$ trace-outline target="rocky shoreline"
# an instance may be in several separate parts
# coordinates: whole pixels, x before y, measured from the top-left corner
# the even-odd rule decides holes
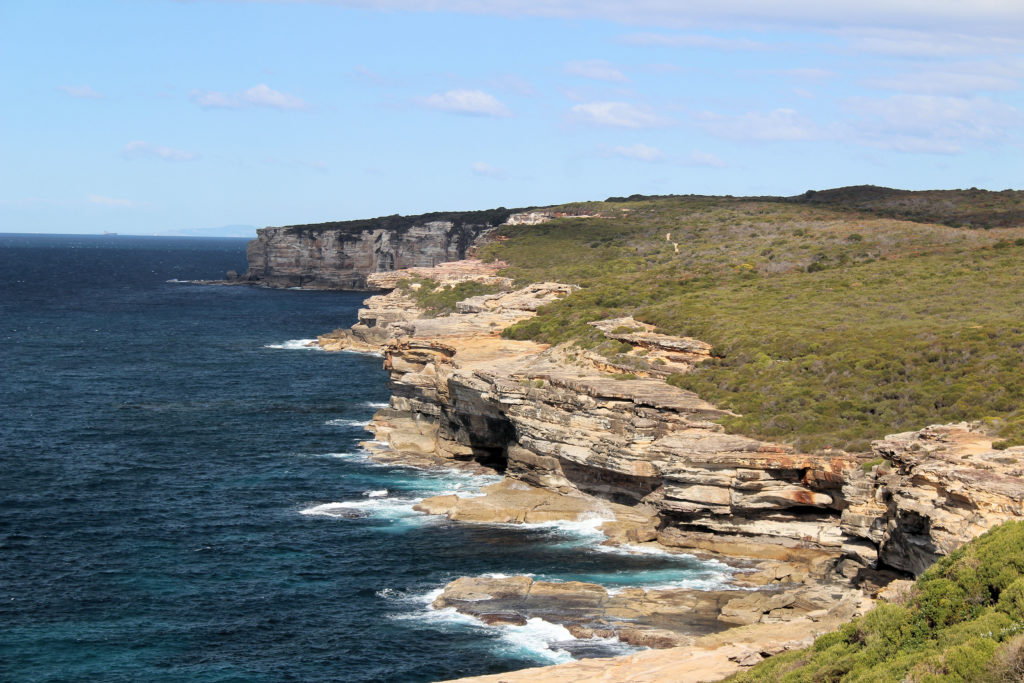
[[[629,656],[630,680],[715,680],[772,654],[808,644],[815,636],[851,619],[942,556],[1000,521],[1024,515],[1023,448],[998,451],[977,424],[937,425],[874,442],[871,453],[799,454],[787,446],[726,434],[714,420],[726,413],[693,394],[664,383],[667,374],[685,372],[709,356],[710,347],[699,340],[669,337],[629,318],[591,323],[628,350],[629,368],[614,366],[597,353],[500,338],[501,330],[572,291],[572,285],[545,282],[516,290],[506,281],[502,292],[463,300],[453,315],[425,318],[408,294],[399,289],[369,298],[355,326],[319,337],[323,349],[382,352],[393,397],[368,426],[376,439],[366,444],[375,459],[425,466],[452,466],[503,472],[506,479],[477,497],[441,496],[424,500],[417,509],[467,523],[521,523],[601,518],[608,545],[651,548],[715,559],[743,569],[725,591],[627,589],[613,594],[598,584],[545,582],[526,577],[462,577],[447,586],[433,607],[452,608],[490,623],[517,624],[536,617],[566,626],[576,637],[611,637],[660,651]],[[499,279],[493,265],[464,261],[414,273],[442,283],[478,278]],[[587,660],[545,670],[539,680],[598,680],[598,671],[628,664]],[[367,276],[369,288],[394,288],[402,272]],[[538,680],[532,671],[466,680]]]

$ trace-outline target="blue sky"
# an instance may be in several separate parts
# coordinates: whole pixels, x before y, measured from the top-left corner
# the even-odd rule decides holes
[[[811,189],[868,183],[911,189],[974,187],[1021,189],[1024,176],[1024,3],[1019,0],[860,0],[695,0],[492,0],[328,0],[318,1],[4,0],[0,3],[0,232],[250,234],[251,227],[434,211],[548,204],[632,194],[792,195]]]

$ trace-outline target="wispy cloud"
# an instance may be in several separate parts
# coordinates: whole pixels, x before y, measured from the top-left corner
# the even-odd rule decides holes
[[[88,85],[71,86],[67,85],[60,85],[57,89],[68,95],[76,98],[85,99],[101,99],[105,96],[94,90]]]
[[[124,146],[121,153],[122,157],[131,159],[148,157],[161,159],[165,161],[191,161],[199,158],[198,154],[191,152],[160,145],[156,145],[143,141],[131,141]]]
[[[815,123],[791,109],[781,108],[768,112],[749,112],[739,115],[726,115],[710,112],[704,112],[698,116],[698,123],[710,133],[721,138],[744,141],[795,141],[821,139],[824,134]]]
[[[961,58],[974,55],[1012,55],[1024,52],[1024,40],[1012,33],[1008,38],[994,31],[981,35],[951,32],[947,29],[930,31],[883,27],[879,28],[855,28],[836,30],[835,34],[846,43],[838,47],[859,54],[870,54],[906,58]]]
[[[657,148],[640,143],[629,146],[619,146],[613,147],[611,151],[617,155],[631,159],[648,162],[655,162],[663,160],[665,156],[663,152]]]
[[[494,96],[480,90],[451,90],[444,93],[439,93],[416,99],[420,104],[429,108],[447,112],[475,116],[504,117],[512,116],[510,110]]]
[[[194,103],[204,108],[224,108],[235,109],[252,106],[272,108],[282,110],[300,110],[308,108],[308,104],[300,98],[277,91],[264,84],[259,84],[244,91],[232,93],[217,91],[193,90],[189,96]]]
[[[474,174],[479,176],[502,180],[509,178],[506,170],[483,162],[476,162],[471,165],[471,169]]]
[[[281,109],[303,109],[308,106],[303,100],[297,97],[274,90],[264,84],[260,84],[247,90],[243,94],[243,98],[247,103],[258,106],[262,106]]]
[[[906,152],[952,154],[960,152],[970,143],[985,143],[1008,140],[1024,122],[1024,113],[1009,105],[984,97],[969,98],[945,96],[903,94],[881,99],[861,97],[847,99],[845,105],[854,116],[851,134],[862,143],[873,147]]]
[[[574,105],[571,110],[573,117],[582,122],[598,125],[639,129],[658,127],[669,125],[672,121],[653,112],[649,107],[634,105],[629,103],[611,101],[613,102],[593,102]]]
[[[477,0],[302,0],[346,7],[386,11],[456,12],[508,16],[533,16],[580,19],[598,19],[636,26],[661,26],[682,28],[697,25],[708,25],[730,27],[802,27],[835,28],[858,26],[922,29],[946,29],[954,25],[964,33],[1002,30],[1007,35],[1018,35],[1024,25],[1024,5],[1017,0],[927,0],[894,2],[890,0],[832,0],[825,2],[806,0],[693,0],[686,2],[675,0],[644,0],[595,2],[591,0],[496,0],[484,3]],[[280,2],[295,2],[299,0],[276,0]]]
[[[743,38],[727,38],[718,36],[701,34],[632,33],[621,37],[620,42],[630,45],[643,46],[664,46],[686,48],[699,48],[729,51],[744,50],[761,50],[769,48],[767,44]]]
[[[611,82],[626,82],[629,80],[622,72],[607,61],[603,60],[587,60],[583,61],[571,61],[565,64],[564,70],[567,74],[586,78]]]
[[[87,201],[91,204],[108,207],[123,208],[136,208],[144,205],[144,203],[128,199],[114,198],[101,195],[92,194],[87,196]]]
[[[1010,91],[1024,88],[1024,60],[1016,61],[1000,60],[989,62],[954,62],[883,76],[865,79],[864,85],[874,88],[912,94],[967,95],[985,92]]]
[[[719,168],[724,168],[728,165],[721,159],[714,154],[698,151],[693,151],[684,159],[684,164],[690,166],[699,166]]]

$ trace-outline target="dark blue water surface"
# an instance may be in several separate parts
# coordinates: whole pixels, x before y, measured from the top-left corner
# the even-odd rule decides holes
[[[492,480],[455,473],[376,465],[366,460],[357,442],[367,436],[361,427],[388,395],[379,357],[308,350],[296,342],[353,322],[363,294],[201,286],[168,280],[210,279],[245,267],[244,239],[0,235],[0,678],[12,680],[363,681],[431,681],[624,651],[615,643],[573,641],[563,629],[539,622],[499,630],[427,606],[431,594],[457,576],[498,572],[597,581],[609,585],[716,582],[722,569],[673,558],[600,552],[586,528],[519,528],[455,524],[413,512],[412,503],[429,494],[474,489]]]

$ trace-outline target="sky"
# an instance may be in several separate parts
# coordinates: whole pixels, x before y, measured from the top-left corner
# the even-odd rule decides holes
[[[810,190],[866,183],[911,189],[1024,188],[1024,3],[1020,0],[474,0],[0,0],[0,232],[251,235],[257,227],[439,211],[544,205],[635,194],[795,195]]]

